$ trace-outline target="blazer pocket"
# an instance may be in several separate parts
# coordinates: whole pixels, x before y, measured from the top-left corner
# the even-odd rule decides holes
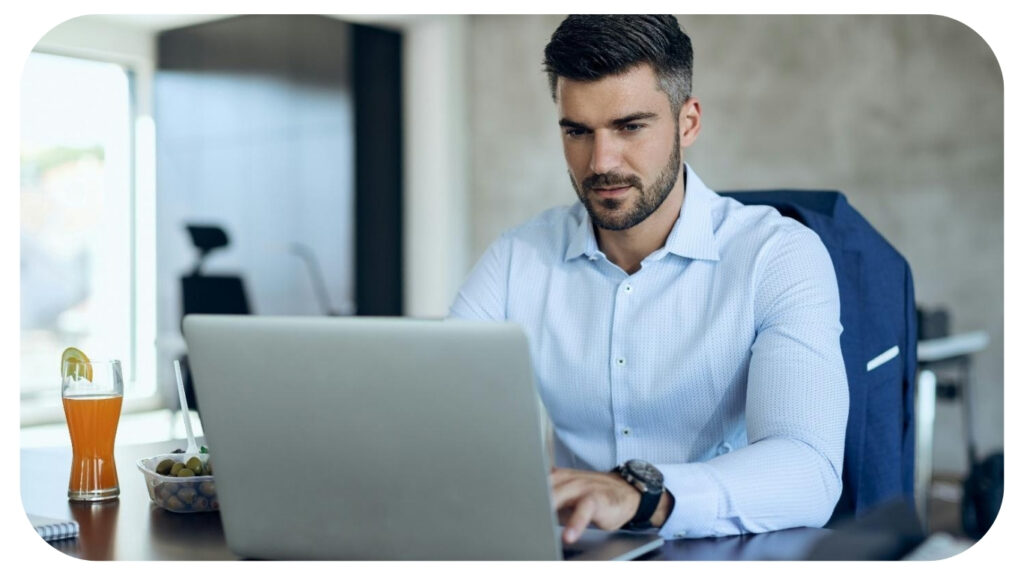
[[[882,365],[898,357],[899,353],[899,346],[897,345],[886,350],[877,356],[868,361],[866,365],[866,371],[870,372]]]

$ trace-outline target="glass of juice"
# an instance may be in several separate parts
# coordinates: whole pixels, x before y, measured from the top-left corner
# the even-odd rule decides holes
[[[62,365],[62,400],[71,439],[73,455],[68,492],[68,498],[73,501],[103,501],[117,498],[120,492],[114,457],[114,444],[123,398],[123,386],[121,364],[118,360],[100,361],[65,361]]]

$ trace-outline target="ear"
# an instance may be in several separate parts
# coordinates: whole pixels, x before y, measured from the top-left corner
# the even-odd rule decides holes
[[[679,113],[680,146],[684,148],[688,147],[695,142],[700,131],[701,125],[701,107],[699,99],[695,97],[691,97],[682,106]]]

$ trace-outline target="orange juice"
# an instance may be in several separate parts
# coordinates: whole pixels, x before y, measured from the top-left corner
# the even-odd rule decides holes
[[[114,441],[123,399],[121,395],[85,395],[74,397],[63,397],[63,403],[72,443],[73,458],[68,493],[70,499],[95,500],[109,499],[119,496],[118,480],[114,460]]]

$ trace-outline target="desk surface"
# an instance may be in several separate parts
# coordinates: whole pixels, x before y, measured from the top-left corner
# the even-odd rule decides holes
[[[134,466],[138,459],[184,447],[184,440],[121,447],[115,449],[121,493],[119,499],[112,502],[93,504],[68,502],[66,495],[71,458],[71,448],[21,449],[21,494],[25,510],[34,514],[77,521],[81,527],[78,538],[50,543],[54,548],[70,556],[92,560],[232,560],[239,559],[226,546],[219,513],[174,514],[150,503],[142,475]],[[713,539],[673,540],[643,558],[652,560],[754,560],[799,559],[828,531],[809,528]]]

